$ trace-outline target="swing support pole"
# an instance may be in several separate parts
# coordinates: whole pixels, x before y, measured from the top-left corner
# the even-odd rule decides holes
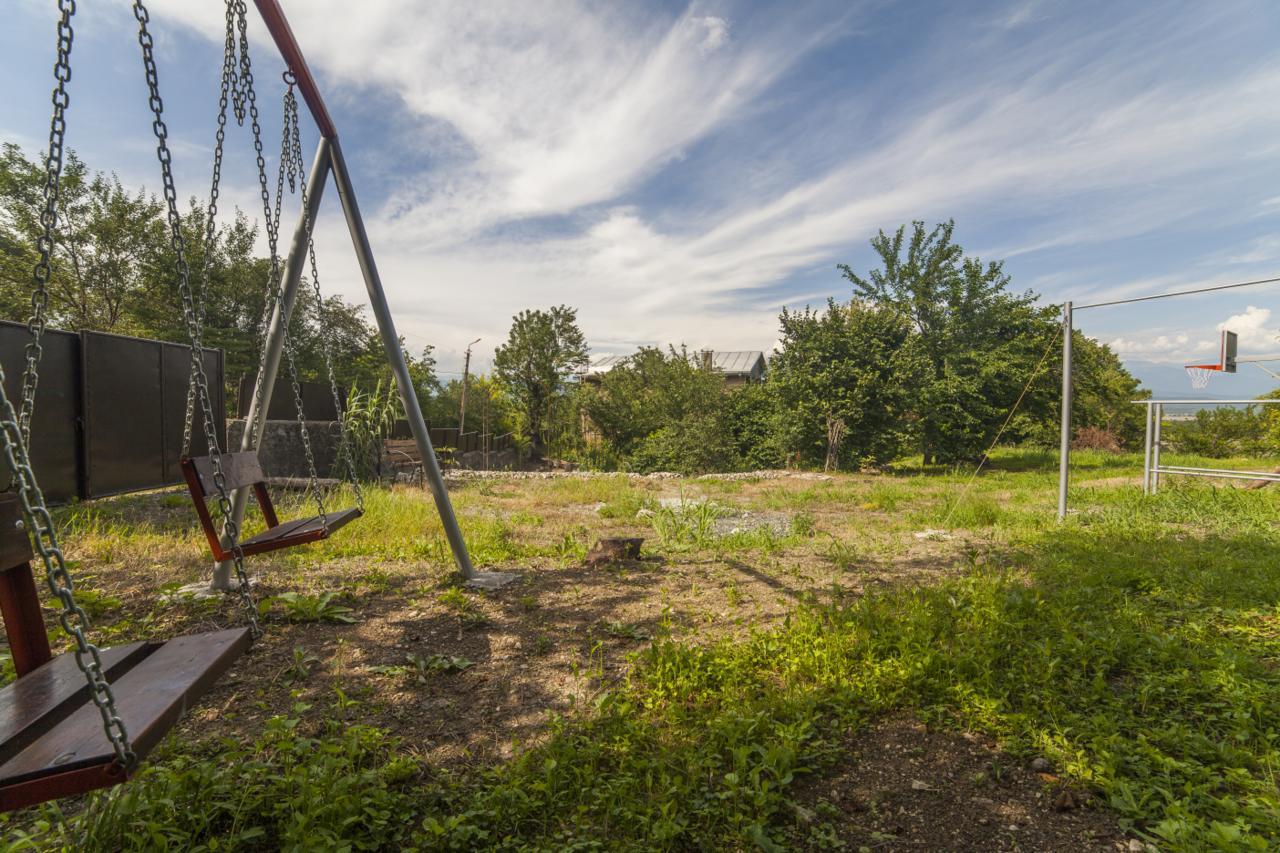
[[[261,371],[257,376],[240,444],[240,451],[258,451],[283,353],[286,333],[295,304],[303,267],[307,259],[313,224],[316,220],[331,167],[330,140],[321,136],[308,178],[306,209],[299,217],[281,275],[281,298],[273,310],[269,323],[265,346],[265,356]],[[232,589],[233,561],[216,563],[210,586],[211,590],[226,591]],[[251,487],[241,487],[233,495],[233,517],[238,529],[242,527]],[[230,538],[224,534],[221,541],[224,550],[231,547]]]
[[[407,419],[422,458],[424,470],[455,561],[460,572],[469,583],[488,588],[498,587],[514,579],[515,575],[499,572],[477,573],[472,564],[447,491],[377,268],[335,126],[278,0],[254,0],[256,5],[281,55],[296,78],[297,85],[322,137],[312,177],[332,171],[381,339],[396,382]],[[305,254],[305,250],[291,252],[290,261],[297,255],[299,265]],[[309,189],[309,199],[320,199],[319,189]],[[323,167],[318,163],[323,154]]]
[[[457,522],[431,441],[428,429],[384,292],[339,141],[335,136],[332,140],[332,162],[335,181],[387,358],[391,365],[404,409],[422,459],[424,471],[455,560],[462,575],[468,582],[477,580],[463,536]]]

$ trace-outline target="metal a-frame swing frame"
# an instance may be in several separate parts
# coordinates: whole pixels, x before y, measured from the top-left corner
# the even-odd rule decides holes
[[[515,577],[507,572],[476,572],[454,513],[384,291],[335,124],[278,0],[253,0],[321,135],[308,178],[304,207],[294,231],[282,274],[281,296],[270,317],[265,348],[241,442],[240,452],[257,452],[282,357],[289,320],[294,307],[311,236],[328,179],[332,175],[356,253],[376,325],[399,392],[410,430],[421,454],[426,478],[458,569],[469,584],[487,588],[499,587]],[[232,562],[223,559],[215,568],[210,587],[224,591],[233,588]],[[243,519],[252,485],[247,483],[234,491],[232,518],[238,527]],[[223,553],[231,543],[223,536]]]

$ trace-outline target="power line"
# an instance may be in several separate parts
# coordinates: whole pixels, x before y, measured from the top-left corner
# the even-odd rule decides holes
[[[1092,308],[1106,307],[1202,293],[1269,284],[1280,282],[1280,277],[1271,278],[1178,291],[1132,298],[1072,306],[1074,311]]]

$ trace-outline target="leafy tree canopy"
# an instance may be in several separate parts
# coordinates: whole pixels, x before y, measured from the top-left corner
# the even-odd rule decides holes
[[[585,338],[576,321],[576,309],[562,305],[543,310],[525,310],[515,316],[506,342],[496,349],[493,372],[514,403],[520,417],[518,428],[538,455],[545,447],[555,399],[564,391],[571,376],[588,363],[588,350]]]

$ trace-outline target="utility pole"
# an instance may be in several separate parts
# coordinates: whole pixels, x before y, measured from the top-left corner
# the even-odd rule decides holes
[[[487,387],[484,392],[482,412],[482,439],[483,459],[483,466],[485,470],[489,470],[490,464],[490,456],[492,437],[490,425],[490,392]]]
[[[466,407],[469,376],[469,367],[471,355],[471,347],[482,339],[478,338],[468,344],[465,353],[464,367],[460,400],[459,429],[459,440],[465,431]]]

